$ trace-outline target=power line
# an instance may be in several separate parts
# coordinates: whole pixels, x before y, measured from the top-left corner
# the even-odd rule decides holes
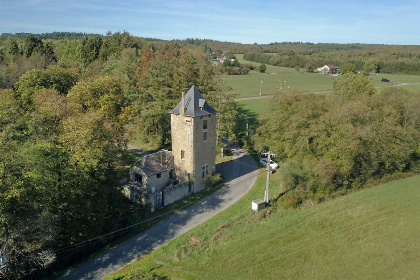
[[[171,211],[154,217],[123,228],[92,238],[60,249],[59,249],[53,252],[56,253],[64,253],[62,252],[73,250],[74,248],[92,241],[97,240],[103,237],[111,235],[118,232],[124,231],[130,228],[149,222],[158,218],[172,214],[178,211],[182,210],[191,206],[192,205],[185,205],[183,206],[175,209]],[[242,185],[242,183],[256,177],[262,173],[262,171],[258,171],[255,176],[250,177],[228,186],[232,189]],[[247,164],[239,161],[235,162],[238,163],[242,165],[254,168],[256,168],[256,166]],[[195,202],[195,204],[197,204],[207,198],[203,196],[203,198]],[[252,170],[255,171],[257,170]]]
[[[166,216],[168,216],[176,212],[177,212],[185,209],[193,205],[185,205],[170,211],[156,216],[123,228],[107,233],[101,235],[66,247],[53,251],[53,253],[59,254],[70,251],[74,250],[79,247],[87,246],[91,242],[97,242],[102,238],[116,233],[121,232],[134,227],[157,219]],[[257,166],[244,163],[238,160],[234,163],[249,167],[253,169],[250,173],[256,171],[256,174],[250,177],[246,177],[242,180],[234,184],[230,184],[227,182],[224,187],[228,186],[229,189],[233,189],[242,185],[243,183],[260,175],[263,171],[258,170]],[[8,263],[4,266],[0,267],[0,270],[2,270],[9,266],[13,264],[14,266],[19,265],[26,262],[29,257],[17,263]],[[195,202],[195,204],[199,203],[208,197],[204,197]]]

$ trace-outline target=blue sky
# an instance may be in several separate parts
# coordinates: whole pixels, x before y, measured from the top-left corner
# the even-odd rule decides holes
[[[61,31],[106,34],[107,31],[126,31],[135,36],[165,39],[175,39],[196,38],[245,43],[264,43],[290,41],[337,43],[366,43],[420,45],[420,0],[382,1],[373,0],[331,1],[301,0],[277,1],[235,0],[231,1],[175,0],[170,1],[156,0],[104,0],[100,1],[80,0],[0,0],[0,33],[15,33],[19,32],[42,33]]]

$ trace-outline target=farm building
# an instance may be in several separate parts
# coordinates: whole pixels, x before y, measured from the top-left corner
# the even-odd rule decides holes
[[[325,65],[322,67],[317,69],[317,72],[319,72],[323,74],[339,74],[339,68],[338,66],[330,65]]]

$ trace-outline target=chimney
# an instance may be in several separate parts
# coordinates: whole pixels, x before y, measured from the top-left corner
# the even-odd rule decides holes
[[[184,92],[182,92],[182,97],[180,111],[180,115],[184,116],[185,110],[185,103]]]

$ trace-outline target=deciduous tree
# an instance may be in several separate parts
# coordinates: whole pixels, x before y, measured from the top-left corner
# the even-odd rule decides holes
[[[342,76],[339,80],[335,82],[333,88],[333,92],[335,95],[342,96],[348,98],[353,98],[358,95],[363,94],[372,95],[376,93],[376,90],[374,86],[368,79],[365,75],[359,74],[349,73]]]

